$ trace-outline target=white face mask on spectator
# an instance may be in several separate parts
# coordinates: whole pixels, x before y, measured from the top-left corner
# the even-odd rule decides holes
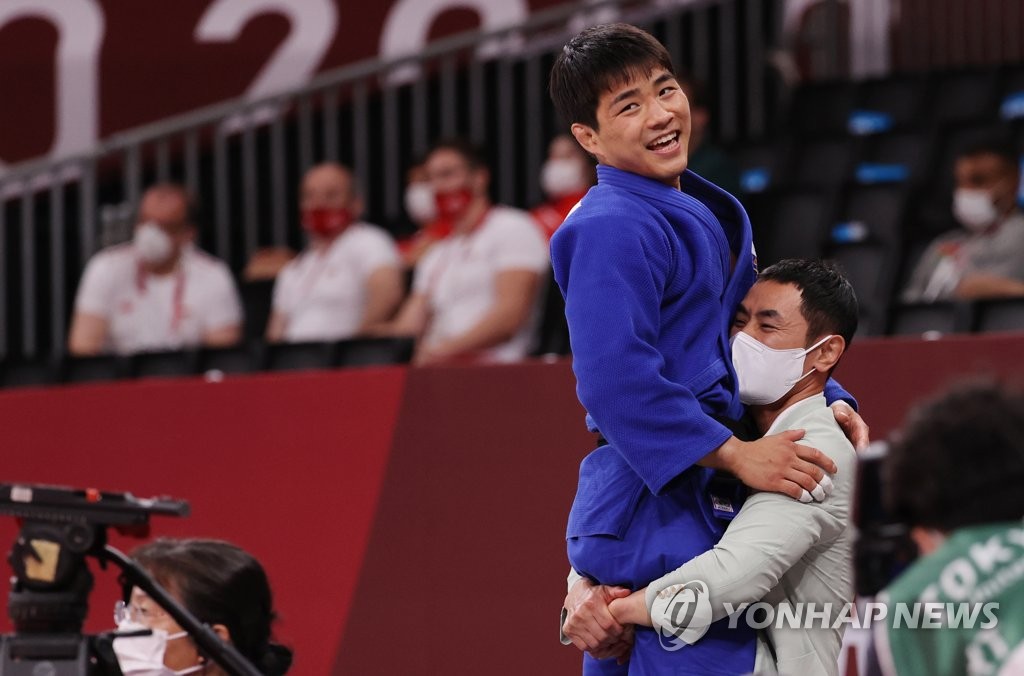
[[[136,636],[114,638],[113,649],[124,676],[180,676],[196,672],[204,668],[201,664],[179,671],[172,670],[164,665],[164,656],[168,641],[186,637],[188,633],[184,631],[170,635],[164,630],[151,628],[151,634]],[[147,630],[146,626],[126,619],[118,625],[118,632],[129,632]]]
[[[437,212],[433,187],[427,182],[413,182],[407,186],[404,197],[404,203],[405,209],[410,218],[419,223],[427,223],[434,220],[437,216]]]
[[[139,225],[134,231],[133,244],[139,256],[146,262],[152,264],[158,264],[167,261],[173,253],[173,239],[158,225],[151,221]]]
[[[990,194],[984,190],[959,188],[954,191],[953,212],[957,220],[973,233],[983,232],[994,224],[998,217],[998,211]]]
[[[795,384],[812,373],[814,369],[802,374],[804,357],[832,337],[830,334],[808,348],[778,349],[770,348],[748,334],[741,331],[733,336],[731,343],[733,364],[737,377],[741,402],[748,405],[764,405],[773,403],[784,397]]]
[[[584,190],[587,186],[580,163],[568,158],[546,160],[542,168],[540,179],[542,190],[551,198],[557,198]]]

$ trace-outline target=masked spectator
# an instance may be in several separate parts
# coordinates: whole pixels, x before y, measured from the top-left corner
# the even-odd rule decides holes
[[[550,143],[548,149],[548,157],[542,168],[540,177],[541,187],[549,200],[531,210],[531,214],[541,227],[545,237],[549,239],[571,210],[583,197],[595,180],[595,173],[592,161],[571,135],[563,134],[555,137]]]

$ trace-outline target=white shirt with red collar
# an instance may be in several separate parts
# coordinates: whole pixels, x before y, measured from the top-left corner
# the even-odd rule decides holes
[[[496,281],[499,273],[506,271],[525,271],[543,274],[550,269],[548,247],[536,224],[527,212],[503,206],[493,206],[478,226],[467,234],[453,234],[433,246],[422,258],[415,271],[413,292],[426,295],[431,313],[431,319],[423,339],[428,345],[452,339],[470,330],[490,311],[497,299]],[[540,316],[540,305],[535,302],[530,318],[508,341],[482,351],[477,357],[486,362],[513,362],[527,357],[533,345]]]
[[[400,259],[396,245],[388,233],[375,225],[359,222],[351,225],[323,250],[308,249],[287,264],[278,275],[273,294],[273,310],[286,316],[284,339],[288,342],[339,340],[352,337],[360,326],[366,309],[368,280],[373,273],[384,267],[399,267]]]
[[[75,312],[103,317],[109,322],[105,351],[119,354],[186,349],[201,346],[204,333],[242,323],[242,307],[232,275],[224,262],[188,245],[183,251],[177,269],[166,275],[154,275],[144,271],[134,247],[129,243],[103,249],[90,260],[82,276],[75,303]]]

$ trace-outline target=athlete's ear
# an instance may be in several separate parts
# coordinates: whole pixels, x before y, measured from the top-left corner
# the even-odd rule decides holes
[[[587,125],[580,123],[574,123],[571,127],[571,131],[576,140],[585,151],[598,158],[600,146],[597,133],[595,129]]]

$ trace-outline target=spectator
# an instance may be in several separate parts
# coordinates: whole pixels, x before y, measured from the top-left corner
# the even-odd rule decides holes
[[[525,358],[531,349],[538,317],[537,296],[540,278],[549,265],[547,249],[537,227],[526,212],[492,204],[488,196],[490,175],[478,148],[458,139],[437,143],[427,158],[427,172],[435,192],[439,217],[453,223],[452,235],[432,247],[416,268],[413,289],[394,322],[378,327],[380,333],[417,336],[416,362],[422,364],[459,358],[506,362]]]
[[[581,200],[595,180],[595,172],[592,160],[570,134],[561,134],[552,139],[548,148],[548,158],[543,166],[540,177],[541,187],[549,200],[531,210],[531,214],[541,227],[545,238],[549,239],[575,205]]]
[[[734,195],[740,195],[740,176],[738,168],[732,158],[709,138],[710,131],[711,115],[706,87],[699,80],[682,78],[679,82],[690,104],[691,125],[688,166],[690,170]]]
[[[224,641],[229,642],[265,676],[277,676],[287,672],[291,663],[291,650],[271,642],[271,626],[275,616],[270,586],[264,569],[256,559],[242,549],[223,541],[194,539],[179,540],[162,538],[137,548],[133,553],[134,559],[179,603],[202,623],[208,626]],[[125,676],[176,673],[180,674],[200,671],[204,674],[218,675],[227,673],[200,650],[171,616],[139,588],[128,586],[123,591],[124,600],[116,606],[115,615],[119,629],[127,631],[146,628],[153,630],[153,635],[114,639],[114,651]]]
[[[132,242],[108,248],[95,255],[87,265],[78,290],[67,347],[73,355],[92,355],[108,352],[127,354],[145,351],[176,350],[204,345],[214,347],[234,345],[240,339],[242,313],[237,291],[229,269],[223,262],[200,251],[193,245],[196,229],[188,195],[182,187],[170,183],[154,185],[142,196]]]
[[[309,237],[309,245],[300,255],[283,268],[275,285],[270,319],[267,329],[267,340],[293,342],[339,340],[362,334],[369,325],[389,319],[402,299],[403,285],[398,252],[389,235],[379,227],[358,220],[363,210],[363,201],[354,177],[348,169],[335,163],[326,163],[311,168],[304,177],[301,188],[302,225]]]
[[[879,596],[892,617],[897,603],[940,603],[942,627],[916,628],[887,621],[872,623],[881,670],[886,674],[941,674],[951,676],[1024,673],[1024,523],[1024,491],[1024,395],[991,385],[975,385],[946,393],[913,413],[883,461],[884,499],[893,514],[909,526],[922,557],[905,571]],[[955,612],[959,601],[969,601],[977,622],[951,625],[947,613]],[[987,606],[997,622],[992,626],[986,613],[976,611]]]
[[[1017,204],[1017,193],[1020,176],[1018,155],[1012,147],[997,139],[985,139],[965,147],[957,156],[954,169],[956,186],[953,198],[953,214],[964,228],[941,236],[930,244],[917,264],[902,297],[905,302],[931,302],[956,298],[965,299],[1024,295],[1024,216]]]
[[[432,245],[451,234],[452,226],[450,221],[438,217],[435,195],[427,174],[425,162],[419,162],[408,170],[407,177],[407,185],[404,197],[404,205],[407,214],[418,230],[410,237],[399,243],[399,248],[405,265],[409,268],[413,268]]]

